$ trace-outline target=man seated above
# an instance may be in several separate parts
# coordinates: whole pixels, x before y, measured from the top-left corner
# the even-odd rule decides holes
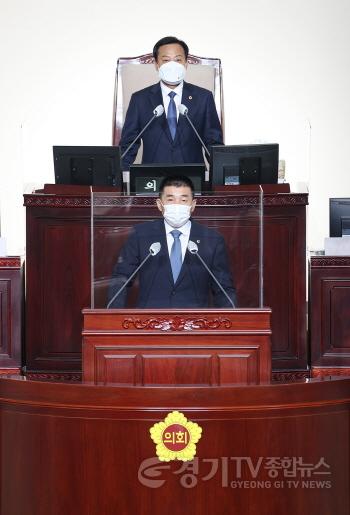
[[[128,151],[129,146],[146,125],[156,107],[163,106],[164,114],[155,119],[142,135],[143,148],[142,163],[204,163],[202,145],[190,124],[184,117],[179,115],[179,107],[182,103],[188,110],[188,115],[201,138],[206,146],[223,143],[222,130],[216,109],[212,93],[206,89],[184,81],[189,50],[185,42],[169,35],[159,41],[154,45],[153,54],[160,81],[153,85],[136,92],[132,95],[122,131],[120,144],[123,155],[123,170],[129,170],[130,165],[134,162],[141,140],[140,138]]]

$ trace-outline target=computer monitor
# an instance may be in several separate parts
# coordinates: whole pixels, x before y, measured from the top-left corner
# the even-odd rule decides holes
[[[350,236],[350,198],[329,198],[329,218],[330,228],[329,232],[331,237],[335,237]]]
[[[279,144],[250,144],[248,145],[217,145],[211,146],[210,171],[210,185],[219,185],[276,184],[278,181]]]
[[[116,146],[53,146],[53,150],[55,177],[56,184],[82,185],[107,186],[111,186],[122,187],[122,176],[120,160],[120,149]]]
[[[130,165],[130,193],[138,195],[158,195],[160,184],[163,178],[174,175],[184,175],[191,179],[194,185],[195,190],[195,194],[199,194],[203,191],[205,178],[205,167],[204,163],[194,164],[164,164],[154,163],[150,164]]]

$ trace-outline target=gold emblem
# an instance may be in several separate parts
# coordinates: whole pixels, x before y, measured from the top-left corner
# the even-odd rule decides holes
[[[174,460],[187,461],[192,461],[196,454],[196,443],[200,440],[202,432],[202,428],[196,423],[190,421],[185,417],[183,413],[177,411],[173,411],[162,421],[154,424],[150,429],[150,434],[152,439],[156,445],[156,453],[160,461],[170,461]]]

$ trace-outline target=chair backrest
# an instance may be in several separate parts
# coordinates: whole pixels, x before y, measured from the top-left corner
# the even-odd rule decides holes
[[[159,78],[154,65],[154,59],[152,54],[146,54],[141,56],[130,58],[119,58],[117,64],[115,83],[113,118],[113,145],[118,145],[120,140],[122,127],[124,122],[125,116],[132,93],[158,82]],[[188,67],[185,80],[210,90],[213,94],[219,118],[224,131],[223,101],[222,80],[222,72],[220,59],[214,58],[202,58],[190,54],[188,57]]]

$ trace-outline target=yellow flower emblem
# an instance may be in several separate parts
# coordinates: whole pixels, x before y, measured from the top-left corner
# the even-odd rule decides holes
[[[196,454],[196,444],[201,437],[202,429],[198,424],[190,421],[185,417],[183,413],[177,411],[173,411],[162,421],[154,424],[150,429],[150,434],[152,439],[156,445],[156,453],[160,461],[170,461],[174,460],[189,461],[193,460]]]

